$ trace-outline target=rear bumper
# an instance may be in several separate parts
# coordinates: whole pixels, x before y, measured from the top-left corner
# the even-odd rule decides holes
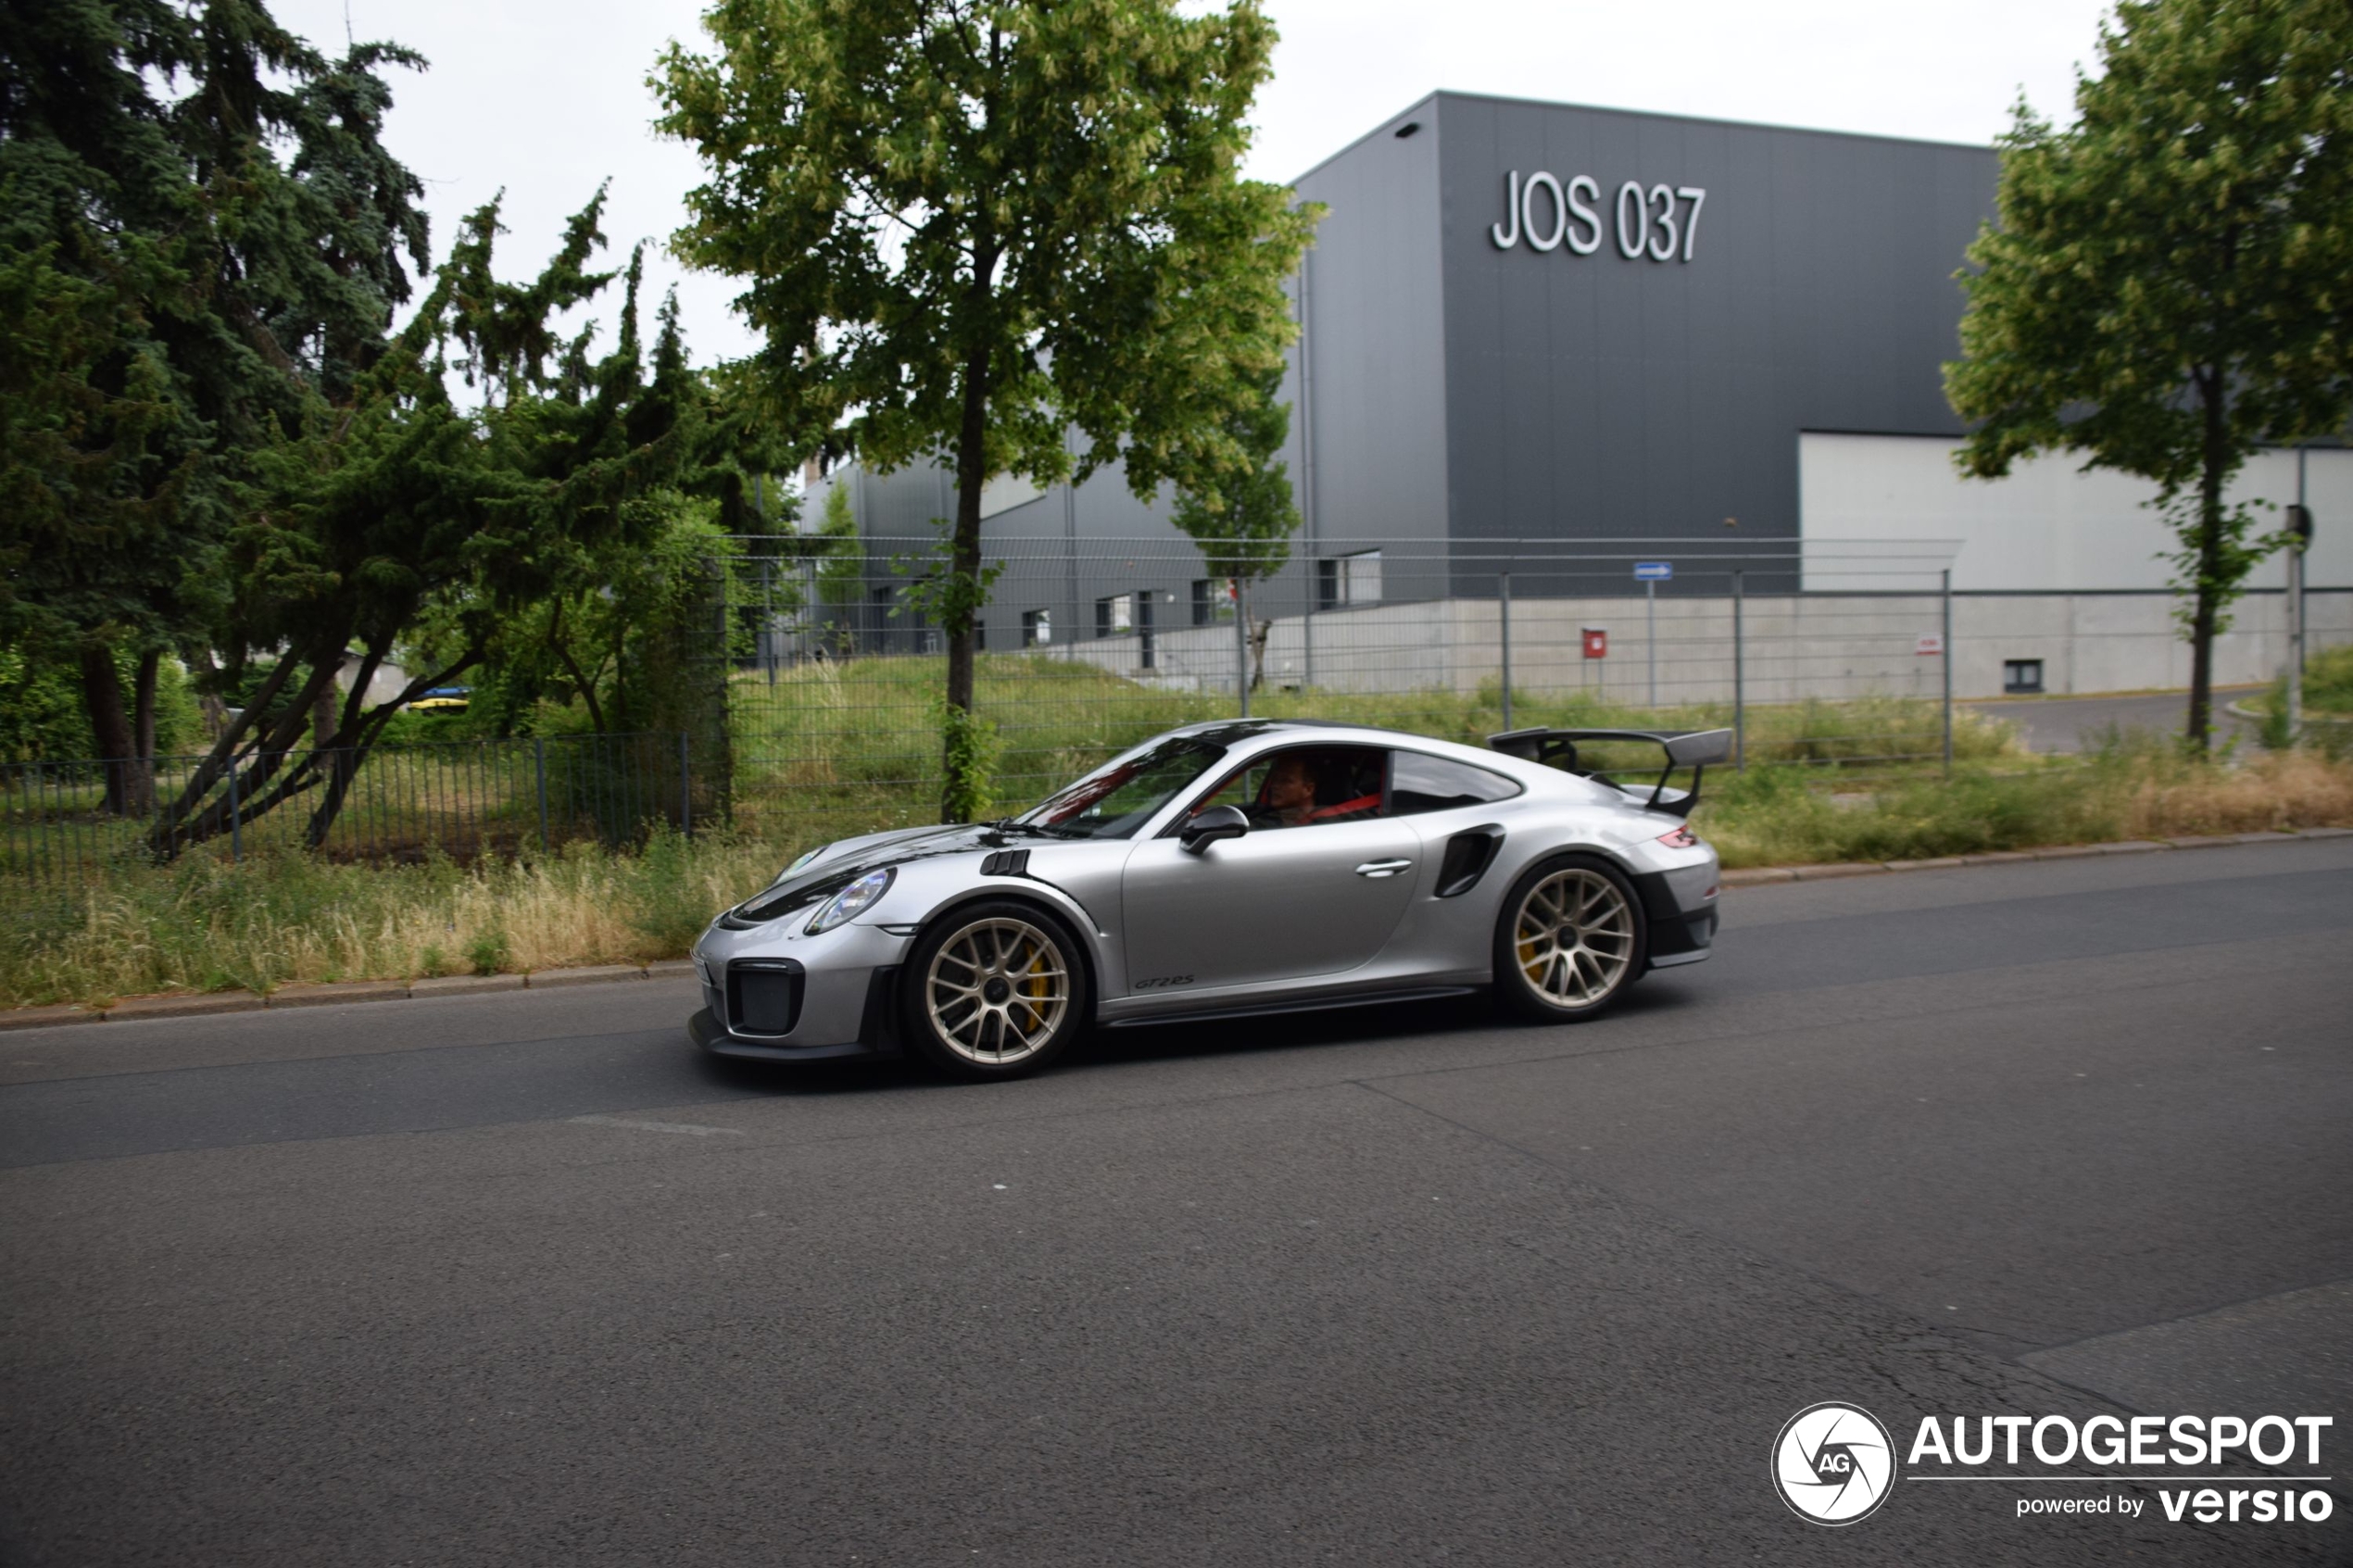
[[[1647,915],[1650,967],[1664,968],[1703,961],[1708,957],[1718,924],[1717,893],[1718,869],[1712,861],[1707,866],[1637,874],[1632,878]]]

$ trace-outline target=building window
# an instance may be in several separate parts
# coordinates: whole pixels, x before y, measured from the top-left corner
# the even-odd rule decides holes
[[[1378,549],[1323,559],[1317,562],[1319,608],[1329,609],[1350,606],[1379,603],[1382,598],[1381,558]]]
[[[1051,610],[1041,608],[1024,611],[1021,618],[1022,634],[1022,647],[1051,646],[1052,640]]]
[[[1153,596],[1150,589],[1139,591],[1135,596],[1135,624],[1140,640],[1139,663],[1142,669],[1153,669],[1155,661]]]
[[[1190,586],[1191,625],[1202,626],[1230,622],[1233,617],[1233,599],[1230,579],[1201,579],[1192,581]]]
[[[2021,695],[2039,694],[2045,691],[2043,659],[2009,659],[2005,661],[2003,689],[2006,694]]]
[[[1134,595],[1122,594],[1097,599],[1095,636],[1101,638],[1126,633],[1134,630]]]

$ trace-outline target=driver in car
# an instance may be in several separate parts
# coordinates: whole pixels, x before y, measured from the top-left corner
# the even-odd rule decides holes
[[[1260,791],[1260,799],[1247,811],[1254,827],[1264,828],[1302,826],[1377,810],[1380,798],[1378,793],[1319,808],[1315,804],[1319,792],[1319,768],[1307,754],[1295,752],[1280,755],[1271,767]]]

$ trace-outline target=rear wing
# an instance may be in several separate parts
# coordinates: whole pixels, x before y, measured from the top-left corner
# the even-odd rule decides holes
[[[1730,729],[1673,732],[1529,728],[1490,735],[1488,745],[1498,752],[1614,784],[1595,769],[1580,766],[1577,748],[1579,742],[1631,742],[1657,744],[1664,753],[1666,764],[1643,806],[1647,809],[1684,818],[1698,802],[1704,768],[1730,760],[1733,733]],[[1686,792],[1667,789],[1667,780],[1678,768],[1692,769],[1692,788]]]

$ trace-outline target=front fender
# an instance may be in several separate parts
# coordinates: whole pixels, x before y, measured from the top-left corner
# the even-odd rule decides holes
[[[1078,939],[1080,960],[1088,968],[1090,1005],[1107,994],[1106,987],[1126,985],[1120,944],[1095,913],[1070,892],[1051,883],[1026,875],[984,875],[937,880],[947,884],[906,889],[919,897],[901,900],[899,887],[874,912],[873,923],[909,936],[952,914],[962,907],[994,897],[1027,901],[1055,914]]]

